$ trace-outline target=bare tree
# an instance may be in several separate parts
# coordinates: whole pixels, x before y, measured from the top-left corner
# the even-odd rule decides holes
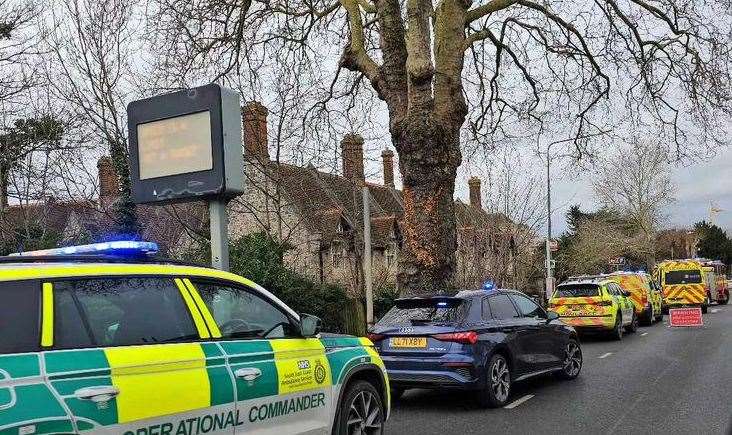
[[[38,13],[38,6],[32,2],[16,2],[5,0],[0,0],[0,111],[4,112],[13,111],[12,104],[18,96],[26,92],[37,83],[32,59],[37,52],[35,35],[29,29]]]
[[[618,148],[617,152],[598,165],[593,183],[593,187],[596,197],[603,206],[620,214],[631,221],[645,240],[648,268],[654,264],[653,249],[655,243],[655,235],[666,218],[667,208],[674,200],[674,186],[670,177],[670,167],[665,150],[659,146],[646,141],[623,145]]]
[[[489,151],[499,139],[546,127],[547,120],[554,122],[575,139],[571,143],[578,158],[594,151],[591,138],[619,123],[627,122],[657,128],[677,154],[686,153],[693,144],[717,145],[727,140],[723,130],[730,113],[730,45],[723,17],[724,2],[684,2],[657,0],[538,2],[531,0],[491,0],[477,4],[455,0],[386,0],[246,1],[235,3],[223,1],[159,0],[167,40],[186,64],[217,61],[219,77],[240,73],[243,68],[267,65],[267,51],[275,42],[311,64],[324,64],[332,57],[330,47],[343,47],[337,65],[330,68],[338,82],[343,69],[356,72],[356,80],[342,79],[350,86],[345,93],[332,86],[324,102],[338,95],[351,99],[366,84],[385,105],[391,139],[398,153],[404,191],[404,248],[400,256],[399,284],[403,294],[430,293],[448,288],[455,269],[456,232],[453,199],[456,172],[465,149],[484,146]],[[560,116],[548,119],[541,113],[553,113]],[[468,119],[467,127],[461,143],[461,130]]]
[[[54,97],[72,109],[72,116],[81,121],[77,125],[80,129],[85,128],[85,138],[109,153],[120,181],[120,198],[116,205],[115,215],[119,231],[134,234],[139,231],[134,205],[131,198],[128,160],[127,133],[125,106],[134,87],[135,70],[132,65],[132,55],[135,49],[134,0],[60,0],[51,2],[51,12],[43,26],[48,35],[45,39],[45,44],[51,58],[46,64],[45,74]]]
[[[649,245],[643,233],[623,219],[618,219],[607,213],[599,213],[594,216],[579,223],[574,241],[567,249],[559,253],[560,261],[567,266],[565,272],[569,275],[602,273],[607,271],[609,260],[621,257],[628,257],[632,259],[647,258],[653,251],[653,247]]]

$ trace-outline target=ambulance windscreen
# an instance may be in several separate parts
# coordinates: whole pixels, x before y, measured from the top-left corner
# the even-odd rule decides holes
[[[672,271],[666,272],[665,277],[665,284],[671,284],[669,285],[680,284],[698,284],[702,282],[702,278],[700,270],[679,270],[677,271]]]
[[[596,284],[565,284],[557,287],[556,293],[556,297],[586,297],[599,296],[599,286]]]

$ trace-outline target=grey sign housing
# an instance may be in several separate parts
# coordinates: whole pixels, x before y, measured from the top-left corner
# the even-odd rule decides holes
[[[209,200],[230,198],[243,192],[243,166],[239,94],[215,84],[204,86],[162,95],[132,102],[127,106],[130,148],[130,165],[133,201],[137,203],[179,202],[203,199]]]

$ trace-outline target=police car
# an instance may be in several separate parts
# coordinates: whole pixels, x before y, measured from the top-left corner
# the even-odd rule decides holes
[[[246,279],[231,273],[156,259],[157,245],[145,242],[112,242],[0,257],[0,433],[23,434],[60,433],[112,433],[128,435],[194,435],[214,433],[288,434],[292,433],[381,434],[390,409],[389,385],[384,365],[367,338],[319,335],[319,318],[297,314],[268,291]]]

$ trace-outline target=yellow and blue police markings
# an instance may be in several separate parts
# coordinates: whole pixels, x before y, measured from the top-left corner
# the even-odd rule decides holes
[[[116,347],[99,349],[61,350],[38,353],[0,356],[0,433],[29,434],[87,431],[141,435],[194,435],[271,426],[282,428],[281,422],[300,429],[332,424],[341,386],[349,371],[361,364],[375,364],[386,376],[383,364],[368,340],[351,337],[328,337],[320,339],[251,340]],[[77,397],[75,393],[81,389],[101,386],[115,386],[121,394],[109,400],[97,402]],[[253,383],[233,375],[241,367],[258,368],[262,373]]]

